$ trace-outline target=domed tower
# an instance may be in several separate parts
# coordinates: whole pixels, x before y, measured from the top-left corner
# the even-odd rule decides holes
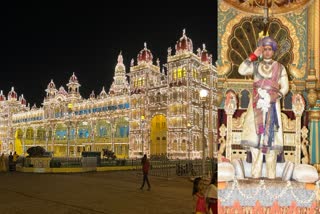
[[[44,99],[43,105],[44,113],[45,118],[54,118],[54,110],[56,105],[57,105],[56,101],[55,97],[56,98],[58,91],[56,88],[56,86],[52,78],[48,85],[46,90],[46,96]],[[27,107],[27,108],[31,110],[30,105],[29,103]]]
[[[217,142],[218,138],[218,134],[216,124],[217,123],[213,122],[218,120],[217,91],[217,84],[218,80],[217,73],[217,69],[212,64],[212,54],[209,54],[206,48],[205,44],[203,44],[203,48],[200,52],[201,65],[199,71],[200,71],[201,79],[202,82],[209,87],[208,100],[210,111],[208,111],[208,120],[211,121],[208,125],[208,155],[216,155],[218,154],[213,154],[214,148],[213,149],[214,144],[211,142]]]
[[[176,42],[174,55],[171,54],[171,48],[168,49],[167,77],[168,91],[168,104],[167,108],[168,122],[168,138],[169,146],[168,151],[172,157],[180,157],[181,150],[179,148],[186,146],[186,142],[189,142],[189,149],[193,148],[191,153],[187,154],[185,158],[201,158],[203,153],[201,144],[205,141],[207,147],[212,148],[212,138],[211,134],[213,131],[213,120],[212,99],[212,71],[211,58],[204,45],[203,50],[198,49],[198,54],[193,53],[193,41],[187,36],[185,28],[182,33],[182,37]],[[205,90],[209,93],[205,100],[207,107],[205,110],[205,115],[203,118],[203,100],[200,99],[200,90]],[[181,135],[175,135],[173,131],[179,129],[181,130]],[[205,155],[212,156],[212,149],[208,154],[208,149]],[[204,131],[204,141],[201,133]],[[206,126],[203,128],[202,124]]]
[[[100,100],[101,99],[104,99],[108,97],[108,96],[105,90],[104,85],[99,95]]]
[[[212,57],[211,53],[209,56],[207,49],[206,51],[206,47],[204,43],[203,45],[203,49],[202,49],[200,54],[201,60],[202,63],[207,64],[212,64]]]
[[[25,100],[23,93],[19,98],[19,100],[22,106],[26,106],[27,103],[26,98]]]
[[[117,64],[115,68],[115,73],[113,78],[114,80],[110,88],[109,93],[110,96],[115,96],[128,95],[129,93],[129,85],[126,74],[126,69],[124,64],[123,63],[123,57],[121,51],[119,55],[118,54]]]
[[[159,62],[155,65],[153,63],[153,55],[151,51],[147,48],[147,44],[145,41],[144,48],[137,54],[137,62],[136,66],[133,59],[131,62],[130,73],[128,74],[130,77],[130,108],[131,112],[130,125],[130,147],[133,148],[135,139],[139,139],[139,142],[135,142],[139,144],[139,151],[130,151],[129,156],[138,157],[141,152],[149,154],[150,149],[149,144],[143,142],[149,142],[149,135],[145,134],[143,137],[141,133],[150,131],[150,122],[151,118],[150,109],[148,108],[149,98],[153,92],[151,92],[153,89],[160,85],[161,81],[161,76]],[[143,121],[142,122],[141,117],[144,117]]]
[[[186,31],[187,30],[183,29],[183,33],[182,37],[178,40],[175,46],[176,52],[176,54],[182,54],[188,52],[193,52],[193,44],[191,39],[186,36]]]
[[[69,83],[67,84],[68,90],[68,94],[69,102],[73,102],[77,100],[81,99],[81,96],[79,92],[79,89],[81,85],[79,84],[78,79],[75,75],[74,73],[73,73],[69,80]]]
[[[88,99],[93,100],[96,98],[94,91],[95,90],[93,90],[90,95],[90,98]]]
[[[46,90],[45,90],[47,94],[46,95],[46,99],[49,99],[54,98],[57,92],[57,90],[55,84],[52,79],[51,79],[50,83],[48,85]]]
[[[3,101],[7,100],[6,99],[5,95],[4,95],[2,90],[1,89],[0,96],[0,102]]]
[[[200,77],[202,82],[210,86],[214,86],[214,83],[217,77],[216,71],[213,65],[212,64],[212,55],[207,52],[206,47],[204,43],[203,46],[202,51],[200,48],[198,53],[201,61],[200,72]]]
[[[152,59],[153,61],[153,56],[150,50],[148,49],[147,48],[147,44],[148,43],[144,42],[144,47],[139,53],[137,57],[138,66],[139,65],[144,63],[149,64],[151,64],[149,65],[153,64]]]
[[[11,91],[9,91],[8,96],[8,101],[17,101],[17,94],[14,89],[14,86],[13,88],[12,86]]]
[[[148,88],[156,86],[160,81],[160,67],[159,62],[155,66],[153,63],[153,55],[151,51],[147,48],[147,44],[145,41],[144,46],[144,48],[138,53],[137,58],[137,65],[134,65],[134,61],[132,59],[130,70],[130,88],[131,94],[138,94],[145,93],[148,89]]]

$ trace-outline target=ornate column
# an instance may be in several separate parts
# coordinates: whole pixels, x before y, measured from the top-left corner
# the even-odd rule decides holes
[[[302,149],[302,151],[304,156],[301,161],[303,165],[304,164],[308,164],[310,163],[310,159],[307,149],[308,144],[309,146],[309,141],[307,140],[308,136],[308,132],[309,132],[307,128],[305,127],[307,126],[303,126],[303,128],[301,130],[302,143],[301,141]]]
[[[226,135],[227,130],[226,126],[223,124],[222,124],[219,129],[220,135],[220,137],[218,141],[220,145],[220,147],[218,153],[218,161],[222,161],[222,157],[226,147],[226,142],[225,137],[227,134]]]
[[[320,131],[320,100],[318,100],[317,105],[310,110],[309,111],[309,127],[310,133],[309,137],[310,141],[309,151],[310,157],[310,163],[315,165],[319,165],[320,163],[320,137],[319,139]]]
[[[292,108],[296,118],[296,122],[295,127],[296,127],[295,144],[295,164],[300,164],[301,160],[301,117],[303,112],[305,108],[305,103],[302,95],[300,94],[294,94],[292,98]]]
[[[45,139],[46,147],[45,148],[47,152],[48,150],[48,139],[49,135],[48,137],[49,134],[47,129],[45,129]]]
[[[319,152],[320,148],[320,141],[319,137],[320,131],[320,106],[319,83],[319,31],[319,7],[319,1],[315,1],[310,7],[308,13],[308,38],[310,42],[308,42],[310,53],[309,57],[310,59],[308,76],[306,80],[306,88],[308,92],[307,99],[308,97],[309,128],[310,132],[309,136],[310,142],[309,150],[310,158],[310,163],[316,165],[320,165],[320,156]]]
[[[115,147],[115,136],[116,136],[115,134],[116,130],[116,126],[115,121],[116,123],[116,118],[113,117],[111,120],[111,136],[112,150],[114,153],[115,154],[116,154]]]
[[[319,34],[320,26],[320,3],[319,0],[315,1],[309,6],[308,11],[308,50],[313,50],[314,52],[315,57],[314,66],[317,78],[318,77],[319,77],[320,66],[319,61],[320,63],[320,56],[319,58],[320,50],[320,32]]]
[[[234,92],[230,91],[226,94],[226,99],[224,109],[227,115],[227,128],[226,153],[226,158],[230,160],[231,160],[232,154],[232,118],[237,106],[236,96]]]
[[[95,124],[96,126],[95,121],[94,123],[91,119],[91,125],[90,123],[91,127],[91,134],[90,132],[92,147],[92,151],[95,151],[95,137],[94,139],[95,131],[95,127],[96,129]]]
[[[145,138],[144,140],[145,136],[144,134],[145,128],[145,117],[143,114],[141,117],[140,123],[141,139],[141,147],[142,155],[144,155],[146,151]]]
[[[78,131],[78,127],[77,123],[75,123],[74,132],[74,140],[73,138],[74,142],[74,155],[76,158],[77,154],[77,139]]]
[[[52,131],[51,142],[51,150],[53,153],[54,155],[54,144],[56,129],[56,125],[51,125],[50,127]]]

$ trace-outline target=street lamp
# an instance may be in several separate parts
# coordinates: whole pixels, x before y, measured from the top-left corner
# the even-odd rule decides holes
[[[202,104],[203,109],[202,122],[202,175],[205,176],[205,163],[206,159],[205,154],[205,148],[206,144],[205,137],[205,109],[206,99],[208,95],[208,91],[204,89],[203,88],[200,92],[200,97]]]

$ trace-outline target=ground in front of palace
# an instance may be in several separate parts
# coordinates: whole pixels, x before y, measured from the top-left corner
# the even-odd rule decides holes
[[[188,178],[175,178],[169,179],[150,176],[149,179],[152,186],[151,191],[147,191],[146,185],[143,191],[139,190],[142,179],[141,175],[136,171],[119,171],[117,172],[109,172],[69,174],[34,174],[14,172],[12,173],[0,173],[0,213],[5,214],[22,213],[26,214],[49,213],[53,213],[57,214],[64,213],[73,214],[71,213],[92,214],[99,213],[116,214],[137,213],[141,214],[148,213],[148,214],[191,213],[192,189],[192,184]]]

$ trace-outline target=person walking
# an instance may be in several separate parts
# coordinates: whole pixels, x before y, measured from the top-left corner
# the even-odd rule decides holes
[[[151,189],[150,182],[149,184],[148,174],[150,166],[150,163],[148,159],[147,160],[147,155],[145,154],[142,159],[141,161],[143,176],[143,180],[142,184],[140,188],[140,190],[142,190],[145,184],[146,181],[148,186],[148,191],[152,190]]]

